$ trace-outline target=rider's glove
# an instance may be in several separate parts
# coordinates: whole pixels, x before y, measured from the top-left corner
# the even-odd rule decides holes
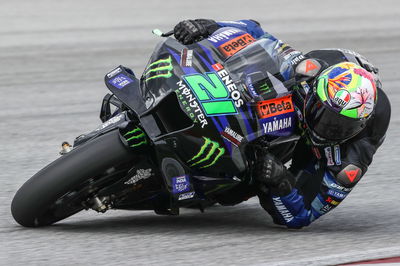
[[[177,40],[183,44],[187,45],[201,40],[207,37],[215,31],[220,27],[214,20],[204,19],[197,19],[195,20],[185,20],[180,22],[175,26],[174,31],[174,35]]]
[[[271,154],[267,153],[262,156],[257,163],[255,175],[256,180],[263,186],[264,185],[269,188],[272,194],[280,196],[285,196],[289,194],[292,190],[294,186],[295,180],[291,172],[287,170],[285,166],[277,159]]]

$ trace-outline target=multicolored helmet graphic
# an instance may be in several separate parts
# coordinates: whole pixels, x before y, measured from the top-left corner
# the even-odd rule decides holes
[[[313,136],[323,142],[336,142],[345,140],[354,136],[364,128],[367,120],[373,112],[377,99],[377,90],[375,81],[373,75],[360,66],[350,62],[343,62],[332,66],[323,71],[316,80],[313,92],[309,96],[306,100],[305,107],[305,117],[306,123]]]
[[[321,73],[317,80],[317,93],[322,101],[327,101],[328,104],[342,115],[352,118],[362,118],[367,117],[373,112],[377,97],[377,91],[373,75],[361,67],[353,63],[347,62],[343,62],[330,67]]]

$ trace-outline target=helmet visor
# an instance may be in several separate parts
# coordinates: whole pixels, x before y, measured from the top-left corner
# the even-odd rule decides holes
[[[350,138],[354,136],[358,133],[364,128],[367,119],[356,119],[348,117],[341,115],[328,107],[313,93],[306,99],[305,112],[305,120],[307,125],[309,129],[319,137],[327,140],[328,141],[342,141]]]

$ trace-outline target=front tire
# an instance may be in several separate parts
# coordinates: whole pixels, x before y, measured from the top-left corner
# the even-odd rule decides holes
[[[66,218],[78,212],[84,208],[81,204],[74,206],[67,210],[58,210],[54,207],[56,202],[66,194],[79,188],[79,186],[87,180],[101,174],[106,170],[116,165],[134,159],[134,154],[122,143],[118,130],[114,130],[77,147],[67,154],[59,158],[41,170],[32,177],[18,190],[13,199],[11,206],[11,211],[14,218],[20,225],[27,227],[35,227],[49,225]]]

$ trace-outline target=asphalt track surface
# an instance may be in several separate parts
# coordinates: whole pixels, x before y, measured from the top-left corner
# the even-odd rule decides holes
[[[400,255],[399,155],[400,129],[400,73],[398,66],[400,55],[400,2],[395,0],[367,1],[257,1],[248,2],[230,1],[134,1],[78,0],[70,1],[0,1],[0,164],[0,265],[86,265],[90,263],[101,265],[181,265],[185,264],[208,265],[321,265]],[[51,227],[36,229],[26,229],[16,224],[10,213],[10,203],[15,192],[27,179],[58,156],[59,145],[65,140],[71,141],[79,134],[90,131],[99,124],[98,114],[101,99],[107,91],[103,83],[103,75],[118,64],[129,66],[137,73],[141,74],[155,44],[160,40],[150,33],[154,27],[169,31],[179,19],[200,17],[223,20],[249,18],[257,19],[265,29],[303,51],[326,47],[339,47],[353,49],[363,54],[379,67],[384,87],[392,102],[392,119],[386,142],[377,153],[368,173],[340,207],[303,230],[288,230],[275,225],[254,199],[234,207],[214,207],[203,214],[194,210],[183,210],[179,217],[156,216],[152,211],[133,212],[111,211],[99,215],[93,211],[83,212]]]

